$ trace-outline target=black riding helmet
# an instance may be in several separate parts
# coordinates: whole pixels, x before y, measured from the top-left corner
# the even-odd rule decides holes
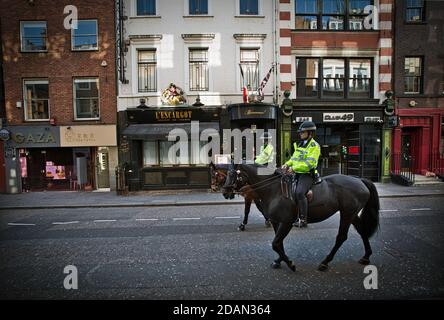
[[[298,132],[309,131],[313,131],[313,132],[317,130],[315,123],[311,121],[304,121],[299,127]]]

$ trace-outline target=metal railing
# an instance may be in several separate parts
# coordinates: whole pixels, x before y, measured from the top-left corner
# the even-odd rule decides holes
[[[401,184],[410,185],[414,184],[415,180],[414,168],[415,162],[415,158],[404,154],[396,153],[391,155],[391,173],[392,179],[396,182]]]
[[[430,171],[434,173],[442,179],[444,179],[444,154],[443,154],[439,152],[432,152],[430,158],[431,156],[430,162],[431,166],[431,170]]]

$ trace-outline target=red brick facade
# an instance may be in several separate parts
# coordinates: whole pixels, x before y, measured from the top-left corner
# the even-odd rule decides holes
[[[60,1],[43,0],[35,1],[32,6],[25,1],[4,0],[0,2],[2,40],[6,114],[8,125],[38,124],[42,122],[25,122],[24,115],[24,107],[20,108],[15,107],[18,101],[23,102],[23,78],[46,78],[49,82],[49,94],[50,114],[51,118],[56,118],[56,125],[87,124],[116,124],[115,30],[114,1],[109,0],[101,1],[73,0],[68,2]],[[74,77],[99,77],[99,96],[100,120],[92,121],[74,120],[73,99],[73,81]],[[64,20],[67,15],[63,13],[65,5],[73,5],[78,8],[78,19],[96,19],[98,23],[98,51],[71,51],[71,30],[64,29]],[[20,39],[20,21],[47,21],[47,52],[39,53],[29,53],[21,52]],[[102,61],[106,61],[107,67],[101,67]],[[42,124],[49,124],[45,120]]]

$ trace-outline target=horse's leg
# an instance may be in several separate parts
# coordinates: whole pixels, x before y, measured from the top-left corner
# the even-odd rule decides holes
[[[337,235],[335,244],[333,248],[329,254],[321,263],[318,268],[319,271],[326,271],[328,268],[328,263],[332,261],[336,253],[341,246],[345,241],[347,238],[348,233],[351,222],[350,215],[348,214],[343,214],[341,213],[339,230]]]
[[[279,255],[278,259],[274,260],[272,264],[271,263],[272,268],[280,268],[280,264],[282,261],[282,259]],[[278,223],[271,221],[271,224],[274,230],[276,236],[278,229],[279,223]]]
[[[266,217],[264,213],[264,209],[261,201],[259,200],[255,200],[256,207],[257,207],[260,212],[261,212],[265,219],[265,225],[266,227],[270,227],[271,225],[270,220]]]
[[[359,261],[360,264],[367,265],[370,263],[370,259],[369,259],[372,254],[372,251],[368,237],[367,237],[362,233],[361,228],[361,221],[357,218],[355,218],[352,223],[355,228],[360,235],[365,247],[365,253],[364,255]]]
[[[279,254],[279,259],[277,260],[286,262],[287,266],[294,272],[296,269],[294,264],[288,257],[285,253],[283,242],[285,238],[288,234],[290,231],[292,227],[292,223],[284,223],[280,222],[278,227],[272,245],[273,250]]]
[[[244,216],[243,222],[239,225],[238,229],[241,231],[243,231],[245,230],[245,226],[248,222],[248,218],[251,206],[252,200],[247,197],[245,197]]]

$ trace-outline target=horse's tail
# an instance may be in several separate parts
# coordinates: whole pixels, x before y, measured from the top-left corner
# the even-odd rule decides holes
[[[369,180],[362,178],[363,182],[370,191],[370,197],[365,206],[359,218],[361,221],[361,231],[363,236],[370,238],[375,232],[379,226],[379,211],[380,207],[379,196],[376,188],[373,182]]]

